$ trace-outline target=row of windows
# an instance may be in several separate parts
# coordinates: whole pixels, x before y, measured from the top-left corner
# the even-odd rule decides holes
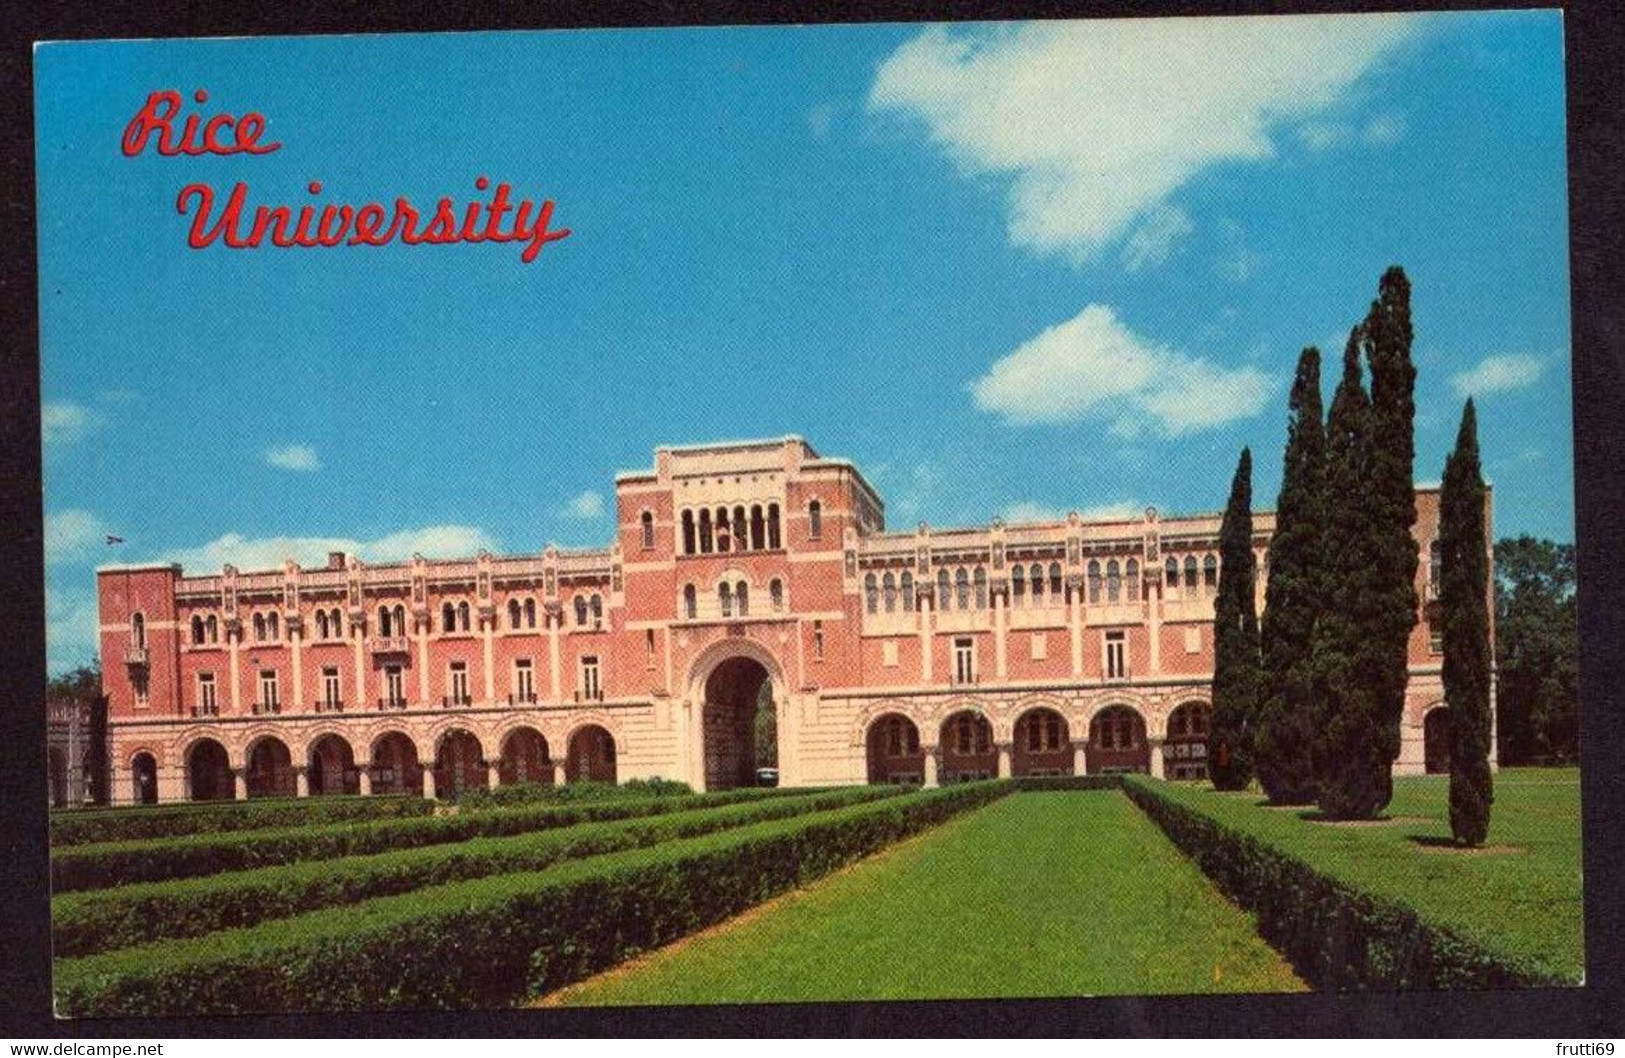
[[[1047,596],[1051,605],[1061,605],[1065,599],[1062,566],[1057,561],[1046,568],[1038,563],[1012,566],[1010,574],[1010,600],[1012,607],[1043,607]],[[985,567],[977,566],[972,571],[962,566],[951,574],[947,568],[939,568],[936,577],[936,596],[940,610],[986,609],[989,604],[988,576]],[[1093,604],[1101,603],[1103,589],[1106,602],[1137,601],[1140,596],[1140,568],[1136,559],[1129,559],[1125,566],[1111,558],[1103,568],[1099,560],[1092,560],[1087,567],[1088,600]],[[911,612],[915,609],[916,589],[912,571],[903,571],[900,576],[891,572],[867,574],[864,584],[867,613],[888,612]]]
[[[377,612],[377,634],[384,637],[409,635],[410,630],[404,605],[381,606]],[[316,640],[345,639],[342,612],[337,608],[316,610],[313,619]],[[510,600],[507,608],[508,628],[512,630],[535,629],[537,625],[537,609],[535,599]],[[471,611],[468,602],[447,603],[442,606],[440,627],[443,632],[469,632],[471,627]],[[576,625],[600,627],[603,617],[603,603],[601,595],[595,594],[574,596]],[[251,620],[251,634],[255,642],[274,642],[280,639],[279,615],[273,611],[254,614]],[[191,642],[194,646],[218,643],[218,619],[212,615],[194,615],[190,621]],[[141,627],[139,613],[132,627]],[[138,645],[144,645],[144,635]]]
[[[686,555],[769,550],[778,550],[783,546],[780,507],[773,502],[765,507],[759,505],[710,508],[698,510],[686,509],[680,515],[682,552]],[[820,527],[811,533],[816,538],[821,528],[821,511],[817,500],[808,509],[814,525]],[[652,547],[653,517],[646,513],[644,517],[644,538],[646,547]]]
[[[718,584],[717,593],[719,612],[722,617],[745,617],[750,615],[750,593],[748,584],[745,580],[725,581]],[[694,584],[686,584],[682,594],[682,613],[684,618],[691,621],[699,616],[698,589]],[[784,586],[780,578],[772,578],[769,583],[769,606],[772,613],[782,613],[785,607]]]
[[[1098,714],[1092,721],[1090,740],[1098,749],[1121,750],[1139,748],[1145,741],[1145,723],[1135,712],[1121,707],[1111,707]],[[1017,742],[1031,753],[1060,751],[1068,746],[1066,723],[1059,713],[1049,709],[1039,709],[1023,717],[1016,729]],[[959,756],[992,753],[992,728],[987,718],[966,712],[951,717],[943,733],[944,747]],[[886,718],[880,732],[879,748],[886,756],[899,757],[920,753],[919,733],[914,723],[903,717],[894,715]],[[1204,705],[1186,705],[1176,710],[1169,720],[1170,738],[1195,738],[1206,734],[1210,709]]]

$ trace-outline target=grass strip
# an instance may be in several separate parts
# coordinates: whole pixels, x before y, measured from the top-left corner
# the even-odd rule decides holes
[[[1011,791],[1007,783],[983,782],[917,792],[825,813],[774,821],[558,865],[540,872],[506,874],[425,889],[195,938],[167,941],[57,963],[54,983],[57,1012],[63,1016],[163,1015],[509,1006],[681,937]]]
[[[53,940],[56,957],[77,957],[167,938],[189,937],[450,882],[524,870],[539,870],[559,862],[675,840],[744,825],[867,802],[904,793],[901,787],[854,787],[608,822],[590,823],[506,837],[472,839],[466,842],[174,880],[63,894],[52,900]]]

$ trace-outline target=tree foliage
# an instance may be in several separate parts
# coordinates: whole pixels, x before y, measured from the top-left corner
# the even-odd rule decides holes
[[[1499,762],[1504,765],[1566,763],[1578,760],[1578,639],[1576,611],[1574,546],[1526,536],[1499,540],[1495,545],[1497,698],[1496,705]]]
[[[1458,843],[1481,846],[1487,834],[1493,795],[1489,758],[1491,730],[1490,696],[1491,666],[1485,514],[1485,488],[1481,477],[1474,404],[1467,400],[1455,449],[1447,460],[1441,493],[1440,540],[1442,567],[1440,598],[1443,623],[1443,686],[1449,712],[1451,733],[1449,807],[1452,832]]]
[[[92,661],[50,678],[48,682],[48,698],[55,700],[62,699],[71,699],[79,701],[91,701],[100,696],[102,692],[100,662]]]
[[[1326,444],[1320,385],[1320,351],[1312,346],[1301,353],[1290,397],[1288,433],[1281,490],[1276,509],[1276,524],[1269,551],[1270,569],[1261,624],[1262,679],[1258,718],[1254,730],[1255,770],[1267,796],[1275,804],[1312,804],[1316,795],[1312,750],[1316,721],[1313,693],[1313,645],[1323,589],[1321,569],[1325,514]]]
[[[1252,726],[1256,716],[1261,682],[1258,623],[1255,598],[1256,564],[1252,546],[1251,482],[1251,450],[1243,448],[1220,529],[1220,574],[1215,610],[1215,663],[1212,693],[1213,710],[1208,742],[1208,770],[1216,788],[1227,790],[1245,789],[1253,774]]]

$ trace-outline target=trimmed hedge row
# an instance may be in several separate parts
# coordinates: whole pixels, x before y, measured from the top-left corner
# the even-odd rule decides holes
[[[690,808],[715,806],[787,794],[792,791],[755,788],[671,798],[631,798],[563,806],[543,805],[428,817],[186,836],[142,842],[122,842],[66,848],[51,855],[53,892],[64,892],[200,876],[309,860],[321,860],[459,841],[481,836],[503,836],[583,823],[662,814]]]
[[[196,803],[138,808],[133,807],[51,817],[50,840],[53,847],[154,839],[212,832],[228,832],[298,825],[315,825],[358,820],[421,817],[433,814],[434,801],[419,796],[385,795],[377,796],[327,796],[308,798]]]
[[[1507,988],[1569,983],[1538,968],[1523,965],[1421,919],[1414,911],[1395,901],[1362,892],[1317,871],[1300,860],[1171,799],[1144,780],[1130,779],[1122,785],[1125,792],[1226,895],[1257,915],[1259,935],[1281,952],[1313,987],[1326,990],[1391,989]]]
[[[688,784],[679,781],[656,778],[647,780],[634,779],[622,784],[594,781],[557,784],[528,782],[505,785],[492,789],[477,786],[446,797],[466,809],[511,806],[544,802],[557,803],[620,799],[630,797],[665,797],[689,795],[695,792]]]
[[[1020,777],[1010,780],[1018,791],[1091,791],[1120,789],[1123,785],[1123,776],[1119,774],[1103,774],[1097,775],[1042,777]]]
[[[901,795],[899,787],[852,787],[841,789],[612,822],[587,824],[501,838],[477,838],[465,843],[408,849],[335,861],[308,862],[203,877],[65,894],[52,901],[54,950],[57,957],[76,957],[167,938],[188,937],[450,882],[524,870],[538,870],[560,862]]]
[[[1008,783],[984,782],[910,793],[825,814],[776,821],[560,865],[539,873],[517,873],[452,884],[192,939],[168,941],[58,963],[54,982],[57,1014],[68,1017],[504,1006],[558,987],[717,922],[900,840],[1012,791]]]

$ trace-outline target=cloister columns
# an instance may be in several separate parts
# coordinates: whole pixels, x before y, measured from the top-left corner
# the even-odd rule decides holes
[[[248,795],[246,768],[235,768],[230,771],[233,777],[234,795],[235,800],[246,800]]]
[[[923,786],[928,787],[938,787],[938,770],[940,749],[937,744],[922,745],[923,757]]]
[[[362,796],[370,796],[372,792],[372,766],[370,761],[358,761],[356,765],[358,782],[358,793]]]
[[[1155,778],[1160,779],[1164,778],[1164,769],[1163,750],[1165,742],[1165,738],[1148,738],[1150,774]]]
[[[1012,747],[1010,743],[1000,743],[996,746],[998,755],[997,776],[1001,779],[1011,778],[1012,772]]]
[[[295,765],[292,769],[295,779],[295,797],[303,798],[309,796],[309,784],[308,767],[301,765]]]

